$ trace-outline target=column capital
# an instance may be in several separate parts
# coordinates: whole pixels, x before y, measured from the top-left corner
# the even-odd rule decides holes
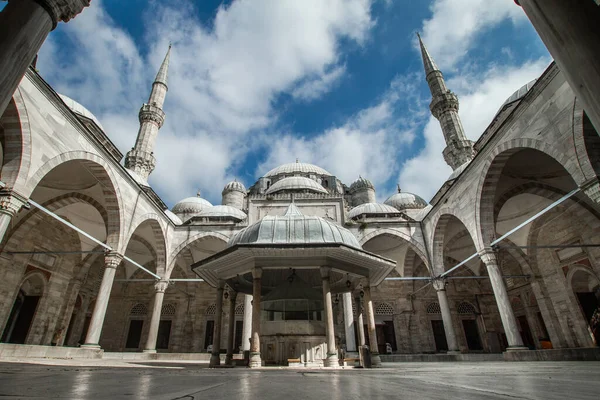
[[[486,247],[481,250],[477,251],[481,259],[486,265],[491,264],[497,264],[497,256],[495,251],[490,247]]]
[[[225,286],[225,281],[220,279],[218,282],[217,286],[217,290],[223,291]]]
[[[331,270],[331,267],[327,266],[321,266],[320,268],[320,272],[322,279],[329,279]]]
[[[154,286],[156,292],[164,293],[168,287],[170,283],[168,280],[157,280]]]
[[[228,291],[229,293],[229,300],[231,303],[235,303],[237,298],[238,292],[232,289]]]
[[[83,9],[89,6],[91,0],[33,0],[46,10],[52,19],[53,29],[57,26],[58,22],[67,22],[83,11]]]
[[[261,279],[263,270],[259,267],[256,267],[252,269],[253,280],[254,279]]]
[[[436,291],[444,291],[446,290],[447,280],[448,279],[442,278],[436,278],[431,281],[433,286]]]
[[[123,258],[123,256],[117,252],[113,251],[110,251],[105,254],[105,267],[108,268],[116,269],[121,262]]]
[[[14,217],[17,213],[23,206],[27,204],[28,199],[20,194],[13,190],[2,190],[0,193],[0,214],[5,214]]]

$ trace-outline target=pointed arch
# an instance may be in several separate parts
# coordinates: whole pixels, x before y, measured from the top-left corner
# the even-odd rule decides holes
[[[220,240],[226,244],[230,238],[226,235],[219,232],[201,232],[187,239],[178,245],[175,249],[170,252],[169,263],[165,277],[165,279],[168,279],[173,271],[175,264],[180,253],[193,243],[202,241],[212,239]],[[191,256],[191,254],[184,253],[184,256]]]
[[[23,190],[28,176],[31,163],[31,152],[32,148],[30,123],[24,100],[20,88],[17,89],[4,113],[0,118],[0,124],[3,128],[2,146],[3,154],[0,176],[0,180],[5,183],[7,187],[17,188],[17,191]]]
[[[155,250],[154,251],[154,255],[156,260],[156,273],[161,276],[165,275],[167,263],[167,238],[165,232],[165,222],[158,214],[152,213],[148,213],[139,216],[132,222],[130,231],[128,232],[126,240],[123,243],[121,249],[122,254],[125,254],[130,243],[135,234],[143,225],[147,224],[151,229],[154,240],[154,244],[151,244],[144,240],[144,244]]]
[[[427,268],[430,268],[428,257],[426,255],[427,253],[423,245],[415,240],[414,238],[407,234],[399,230],[390,228],[384,228],[375,230],[365,235],[359,239],[359,243],[362,247],[368,242],[373,239],[377,237],[386,235],[398,238],[407,243],[412,250],[422,259],[425,264]]]

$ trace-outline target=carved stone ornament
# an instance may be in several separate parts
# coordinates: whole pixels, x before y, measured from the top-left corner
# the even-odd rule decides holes
[[[60,21],[67,22],[82,12],[84,8],[90,6],[91,0],[34,0],[48,12],[52,20],[53,21],[53,30]]]

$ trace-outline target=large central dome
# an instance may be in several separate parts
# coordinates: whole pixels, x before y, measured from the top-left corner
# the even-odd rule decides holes
[[[324,175],[331,176],[332,174],[322,168],[312,164],[307,163],[295,162],[281,165],[271,170],[265,174],[265,177],[269,177],[284,174],[307,174]]]
[[[362,248],[355,236],[349,230],[317,216],[304,216],[293,202],[288,208],[284,216],[273,216],[269,215],[232,236],[228,243],[228,247],[243,244],[279,244],[334,243],[343,244],[358,249]]]

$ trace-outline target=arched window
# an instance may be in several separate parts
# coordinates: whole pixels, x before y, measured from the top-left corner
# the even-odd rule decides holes
[[[175,305],[171,304],[164,304],[162,307],[161,312],[161,316],[174,316],[176,312],[176,308]]]
[[[433,302],[428,305],[427,306],[426,310],[427,314],[441,314],[441,309],[439,303],[435,302]]]
[[[476,314],[476,312],[475,307],[471,304],[467,302],[462,302],[460,303],[459,303],[457,308],[458,314],[466,315],[475,314]]]
[[[375,303],[375,314],[378,315],[392,315],[394,314],[394,310],[392,306],[388,303],[384,302],[379,302]]]
[[[207,308],[205,314],[209,316],[214,316],[216,313],[216,304],[214,303]]]
[[[147,307],[145,304],[141,303],[137,303],[131,308],[130,313],[131,316],[143,316],[147,315]]]
[[[240,316],[240,315],[243,316],[244,314],[244,303],[239,303],[235,308],[235,315]]]

